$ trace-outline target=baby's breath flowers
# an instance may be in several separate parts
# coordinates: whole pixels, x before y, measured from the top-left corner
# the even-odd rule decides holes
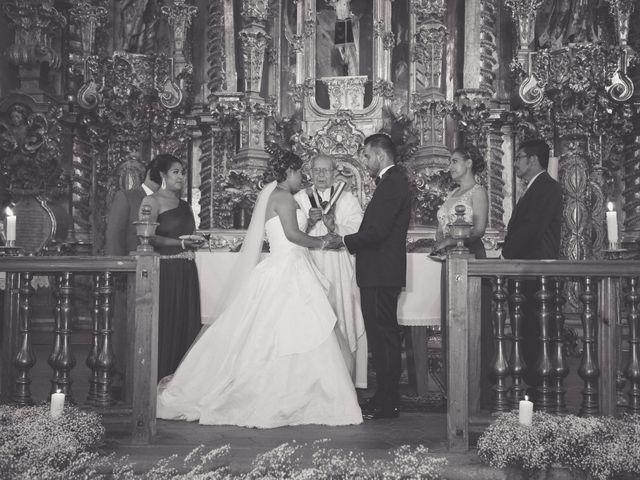
[[[594,480],[605,480],[615,478],[622,474],[640,475],[640,416],[626,416],[621,419],[606,417],[581,418],[572,415],[564,416],[555,416],[538,412],[534,413],[532,426],[524,426],[519,423],[517,411],[500,416],[484,433],[478,441],[478,455],[487,463],[496,468],[514,467],[529,471],[536,470],[545,470],[555,465],[566,467],[588,473]]]

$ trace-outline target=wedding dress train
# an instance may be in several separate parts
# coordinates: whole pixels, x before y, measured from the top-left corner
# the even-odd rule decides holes
[[[198,421],[202,424],[225,424],[262,428],[306,424],[343,425],[362,423],[362,418],[354,387],[334,332],[336,317],[326,295],[328,285],[311,260],[308,250],[287,240],[278,216],[265,221],[264,227],[270,244],[270,255],[257,265],[238,294],[214,323],[206,328],[187,354],[174,375],[161,381],[158,393],[157,418]],[[297,210],[298,223],[305,221],[303,213]]]

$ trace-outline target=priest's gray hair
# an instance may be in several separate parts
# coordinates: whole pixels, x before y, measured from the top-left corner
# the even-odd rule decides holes
[[[323,153],[318,153],[311,158],[310,163],[310,168],[314,168],[316,161],[322,159],[322,160],[326,159],[330,161],[332,170],[335,171],[337,170],[338,164],[335,158],[331,155],[330,155]]]

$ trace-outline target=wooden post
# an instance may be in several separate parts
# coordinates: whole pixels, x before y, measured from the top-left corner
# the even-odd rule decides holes
[[[3,402],[9,402],[13,400],[13,391],[15,386],[16,376],[16,372],[14,368],[14,361],[16,356],[18,335],[19,295],[19,279],[20,275],[17,273],[6,273],[4,308],[2,322],[1,326],[2,340],[0,356],[0,368],[1,394]]]
[[[128,301],[130,308],[129,318],[134,324],[134,350],[132,359],[133,367],[132,433],[132,443],[149,443],[156,431],[157,371],[159,296],[159,274],[160,262],[159,255],[152,253],[140,253],[136,255],[137,265],[135,281],[135,301]]]
[[[447,367],[447,420],[448,446],[450,451],[468,451],[469,445],[468,425],[469,405],[469,308],[471,301],[468,297],[468,259],[472,256],[468,253],[454,252],[448,256],[446,264],[446,309]],[[474,289],[479,293],[480,288]]]
[[[596,327],[597,341],[597,348],[600,364],[601,373],[598,379],[598,387],[601,415],[613,416],[616,414],[617,395],[616,388],[617,368],[616,333],[619,311],[619,279],[610,277],[600,279],[599,298],[598,305],[600,322]]]

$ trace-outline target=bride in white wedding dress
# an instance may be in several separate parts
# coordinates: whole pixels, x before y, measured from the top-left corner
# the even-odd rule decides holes
[[[307,248],[323,248],[325,240],[303,234],[305,218],[292,195],[301,188],[301,159],[290,152],[282,152],[269,162],[277,180],[265,186],[258,198],[238,262],[217,319],[204,330],[183,359],[175,374],[162,380],[158,388],[157,418],[193,421],[198,420],[201,424],[230,425],[264,428],[306,424],[345,425],[362,423],[362,417],[354,387],[334,331],[336,317],[327,297],[328,283],[312,262]],[[258,264],[265,231],[270,245],[270,255]]]

